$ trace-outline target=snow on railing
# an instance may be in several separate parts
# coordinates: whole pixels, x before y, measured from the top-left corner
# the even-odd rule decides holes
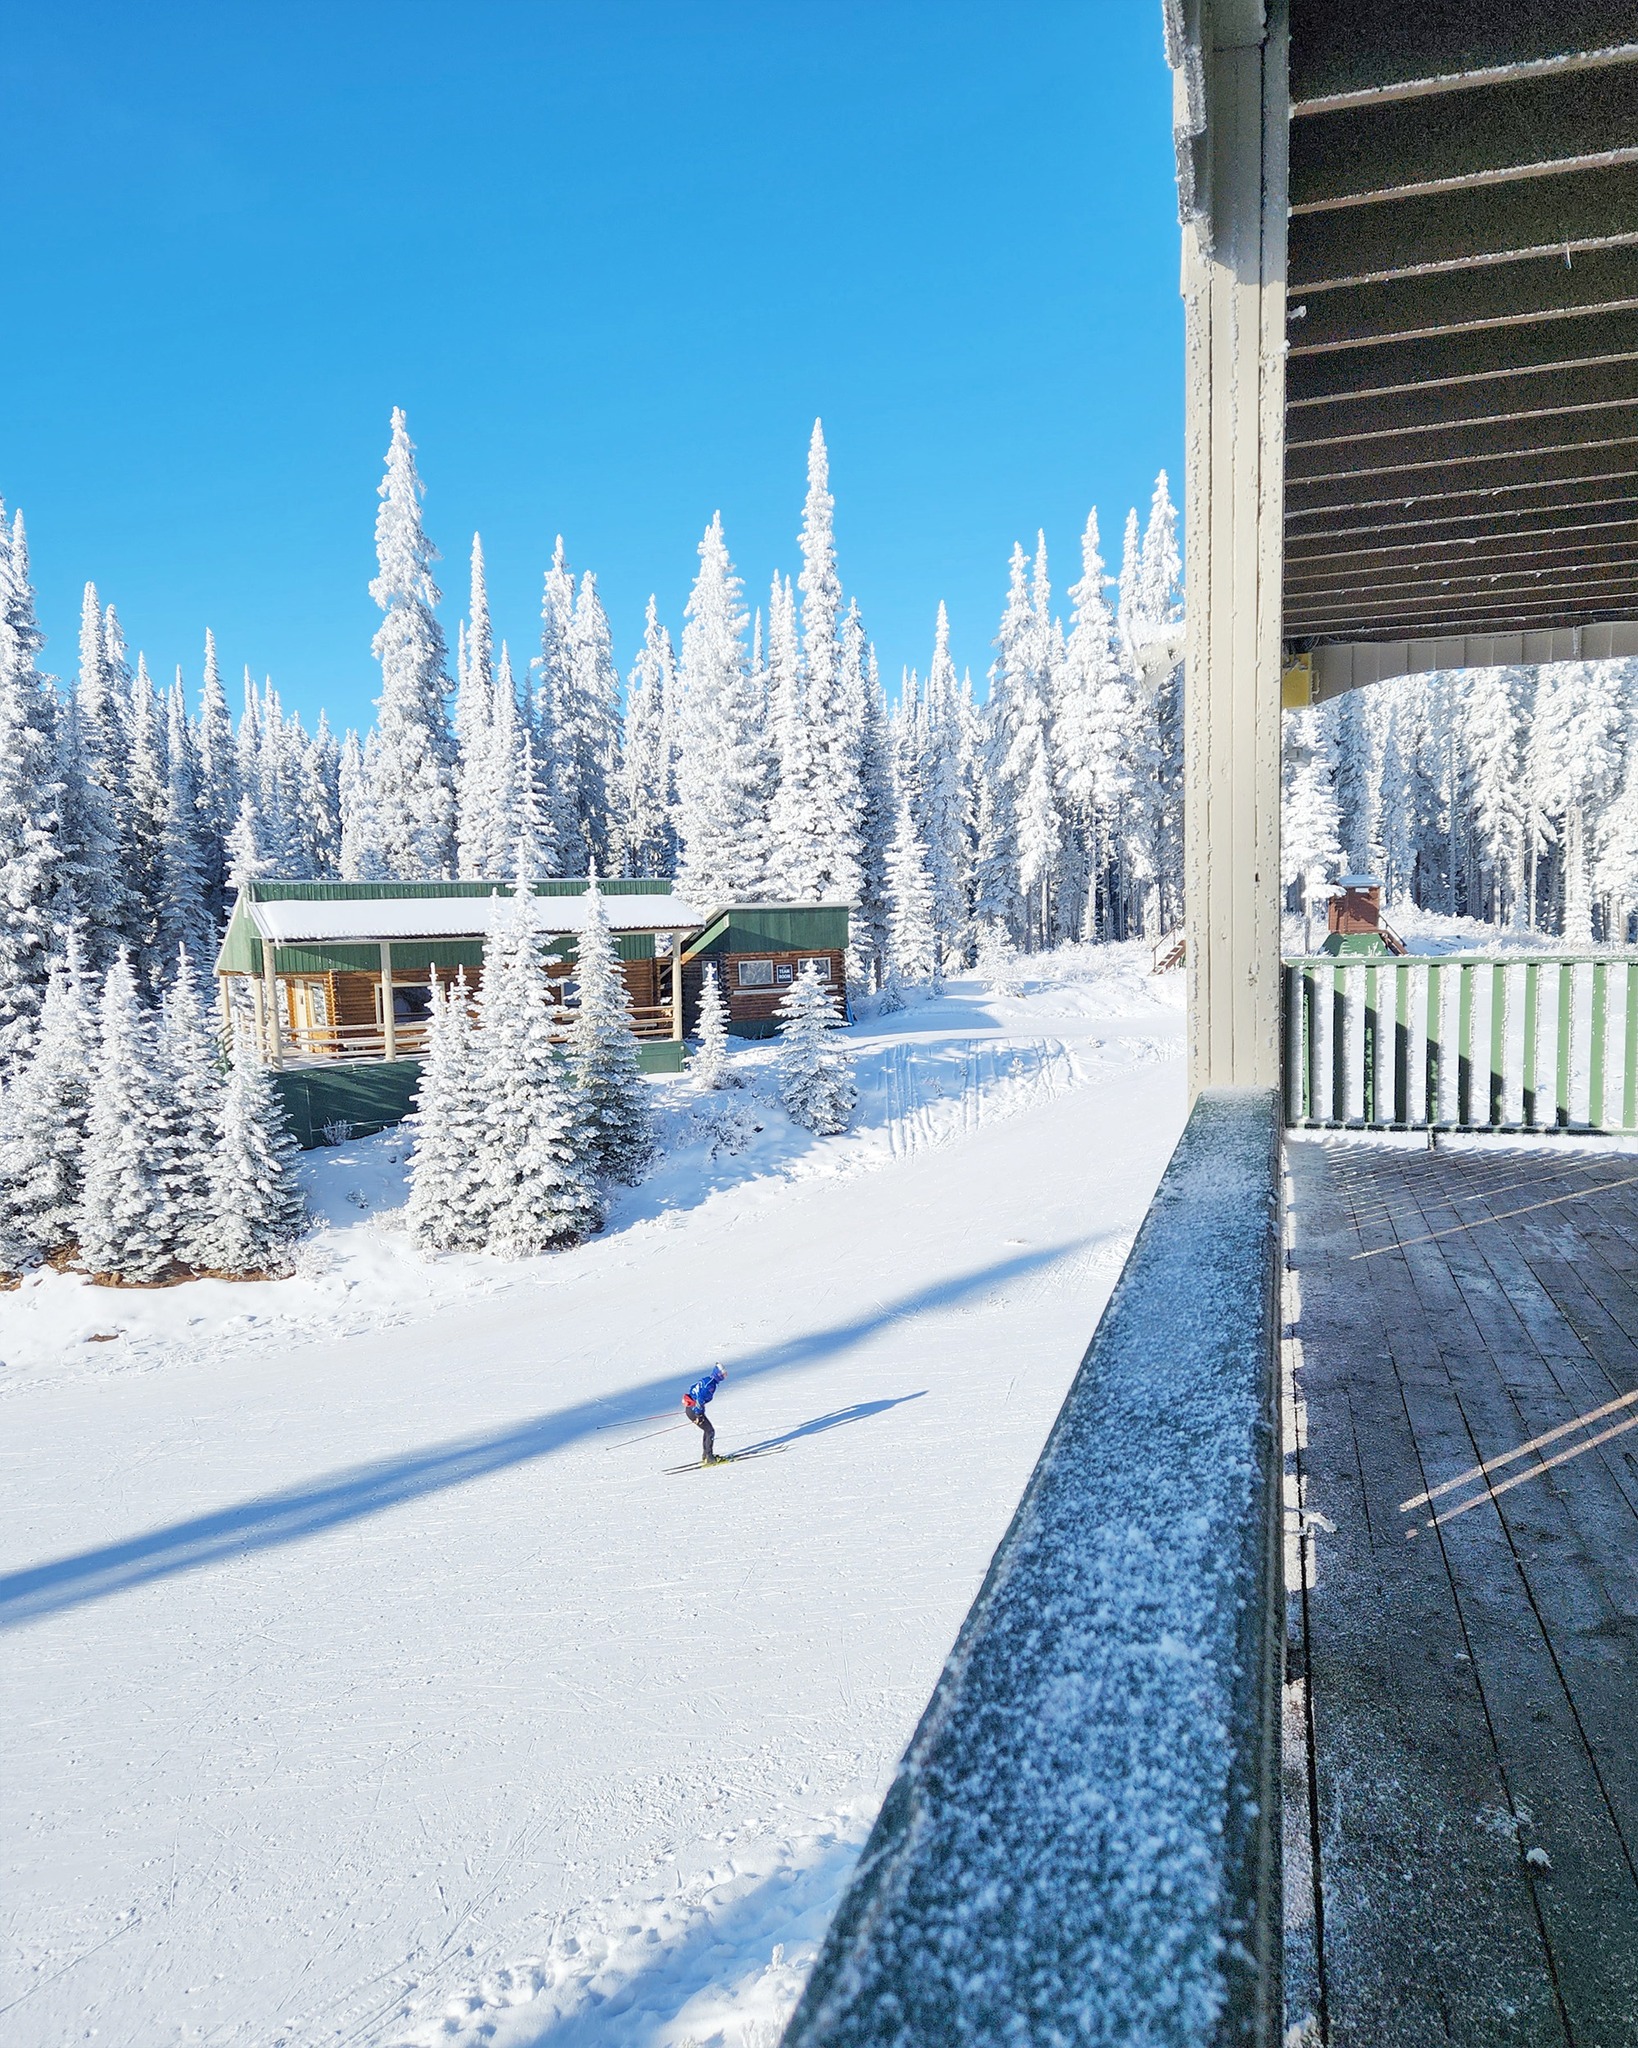
[[[1151,2048],[1271,2048],[1281,2035],[1279,1705],[1284,1632],[1276,1359],[1276,1098],[1273,1091],[1209,1091],[1198,1100],[1032,1478],[902,1763],[788,2031],[785,2048],[934,2048],[1009,2042],[1144,2043]]]
[[[1287,1123],[1309,1127],[1633,1133],[1638,1127],[1638,952],[1401,957],[1306,957],[1285,962],[1285,1094]]]

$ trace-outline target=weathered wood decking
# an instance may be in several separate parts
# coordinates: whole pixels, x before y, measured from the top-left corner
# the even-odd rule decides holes
[[[1536,1146],[1426,1152],[1382,1139],[1306,1139],[1289,1143],[1287,1355],[1295,1380],[1293,1480],[1302,1486],[1303,1571],[1292,1571],[1287,1707],[1287,2018],[1313,2013],[1340,2048],[1417,2048],[1429,2042],[1623,2048],[1638,2044],[1638,1154]]]

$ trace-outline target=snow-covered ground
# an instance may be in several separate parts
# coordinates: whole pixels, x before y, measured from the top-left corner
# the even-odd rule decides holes
[[[0,1628],[5,1770],[0,1775],[0,2044],[153,2044],[772,2044],[852,1861],[1059,1404],[1182,1122],[1181,976],[1152,981],[1138,945],[1025,962],[1022,994],[998,999],[974,983],[851,1031],[862,1095],[854,1131],[822,1141],[790,1125],[767,1092],[771,1047],[737,1055],[750,1086],[703,1099],[686,1080],[655,1082],[667,1149],[593,1243],[543,1260],[416,1259],[401,1228],[402,1142],[392,1134],[307,1157],[319,1227],[288,1281],[115,1292],[49,1273],[0,1298]],[[700,1473],[695,1432],[673,1420],[681,1384],[719,1357],[731,1375],[715,1406],[721,1449],[766,1444],[773,1455]]]

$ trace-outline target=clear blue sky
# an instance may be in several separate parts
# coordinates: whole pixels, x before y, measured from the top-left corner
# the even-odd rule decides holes
[[[625,669],[651,588],[676,633],[704,525],[718,506],[752,603],[777,567],[794,573],[808,431],[822,414],[831,449],[840,561],[890,678],[926,658],[937,600],[949,602],[958,664],[987,668],[1011,543],[1045,527],[1061,592],[1089,503],[1098,503],[1112,557],[1125,513],[1181,455],[1181,328],[1166,76],[1157,1],[831,0],[809,5],[613,0],[581,5],[332,0],[326,5],[56,3],[11,10],[0,56],[0,158],[9,282],[0,338],[0,494],[26,512],[52,668],[71,673],[81,584],[91,576],[162,679],[179,660],[196,687],[204,628],[214,626],[231,680],[247,661],[310,720],[322,703],[339,725],[369,718],[373,510],[392,405],[403,404],[419,450],[452,647],[473,528],[483,531],[497,628],[524,658],[535,648],[541,575],[560,529],[574,568],[596,570]]]

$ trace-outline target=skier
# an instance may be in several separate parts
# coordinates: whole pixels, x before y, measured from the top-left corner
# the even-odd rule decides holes
[[[682,1399],[685,1416],[703,1432],[702,1465],[716,1462],[714,1450],[715,1432],[707,1412],[707,1406],[727,1375],[724,1367],[718,1363],[707,1373],[690,1385]]]

